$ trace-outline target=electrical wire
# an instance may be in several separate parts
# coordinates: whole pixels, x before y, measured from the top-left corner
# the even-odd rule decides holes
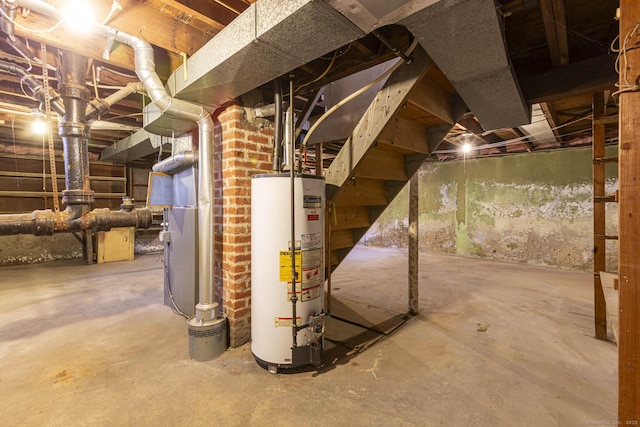
[[[343,99],[323,114],[310,128],[305,136],[300,149],[304,152],[304,151],[311,136],[318,126],[332,114],[340,108],[363,93],[365,92],[385,78],[392,74],[398,68],[405,63],[400,57],[397,62],[390,68],[375,79]],[[405,53],[408,57],[416,47],[419,42],[415,38]]]
[[[534,138],[538,136],[543,136],[545,133],[538,133],[498,142],[472,147],[473,152],[485,149],[502,147],[518,143],[530,138]],[[592,114],[579,118],[555,127],[550,129],[553,131],[576,123],[580,121],[590,119],[592,118]],[[433,151],[433,154],[449,154],[458,152],[458,149],[450,149],[448,150],[437,150]],[[584,132],[584,130],[581,130],[561,135],[564,136],[569,136]],[[545,142],[552,142],[550,141],[542,141]]]
[[[627,73],[628,71],[627,51],[640,47],[640,42],[636,42],[634,45],[628,46],[631,37],[638,35],[638,31],[640,28],[640,20],[625,36],[621,46],[618,50],[614,47],[616,42],[620,40],[620,35],[616,36],[609,47],[611,51],[618,54],[615,63],[615,69],[621,77],[621,82],[616,83],[615,86],[619,88],[616,92],[612,93],[612,96],[617,99],[621,93],[640,91],[640,85],[630,84]],[[621,65],[620,63],[621,57],[624,63],[624,67],[622,73],[620,69]]]
[[[297,92],[306,87],[320,80],[326,76],[333,66],[337,57],[338,51],[339,50],[336,50],[331,61],[323,73],[322,73],[317,77],[315,79],[308,82],[297,87],[293,92]]]

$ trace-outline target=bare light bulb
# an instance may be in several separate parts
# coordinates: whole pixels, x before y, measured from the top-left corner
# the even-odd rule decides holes
[[[76,32],[81,33],[88,33],[95,26],[95,19],[94,12],[88,1],[78,0],[70,0],[67,5],[64,11],[64,19],[66,25]]]
[[[467,142],[462,145],[462,152],[466,154],[470,153],[472,150],[472,146],[471,144]]]
[[[33,133],[41,135],[45,134],[47,130],[47,126],[46,122],[39,118],[37,118],[32,122],[31,127]]]

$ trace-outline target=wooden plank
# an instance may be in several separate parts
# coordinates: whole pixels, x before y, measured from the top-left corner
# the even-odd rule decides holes
[[[376,96],[356,126],[352,134],[327,170],[325,175],[327,184],[339,188],[351,177],[359,163],[381,134],[391,119],[402,106],[412,88],[418,83],[425,73],[431,61],[422,48],[418,47],[414,53],[414,60],[409,64],[404,64],[392,73],[385,85]]]
[[[567,20],[565,2],[564,0],[540,0],[540,6],[542,14],[546,37],[552,63],[555,68],[569,63],[569,51],[566,21]]]
[[[384,181],[380,180],[372,180],[359,178],[350,181],[343,185],[338,194],[335,198],[336,206],[386,206],[388,203],[386,193],[386,186]]]
[[[399,116],[397,116],[392,119],[379,138],[377,142],[379,146],[384,145],[402,150],[406,154],[414,153],[429,154],[429,145],[427,135],[427,131],[423,125]]]
[[[225,26],[234,20],[239,14],[215,1],[189,0],[179,0],[180,3],[192,10],[196,12],[201,16],[208,16]]]
[[[174,17],[167,16],[148,6],[135,0],[119,0],[126,13],[115,13],[109,22],[109,26],[149,41],[161,48],[166,50],[170,55],[162,60],[169,65],[169,72],[182,63],[179,52],[194,53],[212,37],[198,30],[194,35],[193,28],[183,23]],[[106,41],[104,36],[97,34],[79,34],[70,30],[64,24],[53,31],[46,33],[37,33],[27,32],[16,26],[16,34],[63,49],[73,46],[75,52],[87,57],[103,62],[102,55]],[[111,51],[109,63],[128,70],[134,70],[133,51],[128,46],[116,43]],[[48,28],[55,24],[55,20],[32,12],[25,18],[19,13],[16,22],[28,28]],[[102,0],[98,10],[109,10],[112,0]]]
[[[597,235],[604,235],[606,230],[605,205],[598,202],[597,198],[606,196],[605,191],[605,165],[594,163],[593,168],[593,193],[594,201],[593,205],[594,253],[594,262],[593,266],[594,276],[594,312],[595,332],[596,338],[607,340],[606,319],[606,304],[599,272],[606,270],[606,243],[603,239],[599,239]],[[593,124],[592,130],[593,136],[593,145],[592,152],[593,158],[602,158],[605,153],[605,132],[604,125]],[[600,118],[604,113],[604,97],[602,93],[597,93],[593,95],[593,111],[594,119]]]
[[[551,102],[541,102],[540,106],[551,129],[556,138],[557,142],[560,138],[560,134],[558,128],[560,123],[558,117],[557,112],[553,103]]]
[[[332,230],[352,229],[362,227],[368,227],[371,225],[369,219],[369,210],[366,206],[346,207],[335,207],[335,221],[332,225]]]
[[[337,250],[332,250],[329,257],[331,266],[337,266],[340,262],[340,260],[339,255]]]
[[[364,178],[388,180],[397,180],[408,181],[403,155],[388,150],[377,148],[369,151],[356,170],[355,176],[359,178]]]
[[[161,10],[164,4],[171,7],[178,11],[191,16],[195,19],[199,20],[213,29],[217,31],[222,30],[225,26],[224,24],[216,20],[197,11],[190,8],[189,6],[185,5],[178,1],[174,0],[147,0],[144,2]]]
[[[619,120],[618,115],[613,115],[615,116],[605,116],[600,118],[596,120],[595,119],[593,123],[606,125],[611,124],[618,124]]]
[[[419,312],[419,295],[418,290],[419,286],[419,278],[418,274],[419,270],[419,229],[418,225],[419,217],[418,203],[419,195],[419,180],[418,173],[415,173],[409,182],[409,216],[408,239],[408,306],[410,314],[417,315]]]
[[[615,58],[609,55],[603,55],[596,57],[572,63],[562,67],[554,68],[543,73],[522,78],[520,84],[524,98],[530,104],[548,101],[554,101],[567,98],[572,96],[589,94],[610,89],[619,78],[615,70]]]
[[[443,89],[430,79],[425,76],[411,91],[407,103],[417,108],[427,114],[435,117],[446,123],[454,124],[453,115],[451,109],[451,102],[450,95]]]
[[[349,248],[353,247],[355,243],[353,240],[353,231],[350,229],[346,229],[344,230],[340,230],[332,231],[331,242],[331,246],[332,250],[337,250],[343,248]]]
[[[174,16],[165,14],[136,0],[118,0],[125,12],[114,14],[108,25],[126,33],[136,36],[172,53],[179,54],[183,52],[192,55],[213,37],[212,36],[185,23]],[[112,0],[100,0],[110,6]],[[98,46],[104,50],[104,42]]]
[[[603,288],[607,309],[607,328],[612,331],[615,342],[619,342],[619,293],[617,288],[618,278],[616,274],[604,272],[599,272]]]
[[[618,422],[623,424],[637,423],[640,418],[640,302],[640,264],[637,257],[640,252],[640,222],[637,217],[640,210],[640,148],[637,143],[640,138],[640,92],[626,92],[620,94],[619,101],[620,110],[619,141],[619,266],[620,318],[618,411]],[[620,32],[622,41],[635,28],[640,19],[640,2],[633,0],[620,0],[621,15]],[[620,69],[625,69],[633,84],[640,73],[640,49],[629,49],[621,60]],[[634,46],[640,42],[640,37],[636,31],[627,46]]]

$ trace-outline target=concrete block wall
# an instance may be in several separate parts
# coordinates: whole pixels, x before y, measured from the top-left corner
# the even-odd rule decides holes
[[[273,127],[270,121],[262,119],[247,120],[247,110],[239,104],[229,105],[217,115],[215,138],[215,244],[215,275],[217,295],[221,295],[221,302],[228,317],[230,328],[230,343],[233,348],[250,341],[251,248],[251,240],[251,175],[271,171],[273,135]]]

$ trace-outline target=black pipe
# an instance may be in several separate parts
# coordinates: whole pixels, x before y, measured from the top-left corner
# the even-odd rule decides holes
[[[0,235],[32,234],[37,236],[50,235],[58,233],[90,230],[94,232],[107,231],[114,227],[125,227],[148,228],[152,222],[152,215],[150,210],[146,209],[112,211],[107,208],[103,209],[95,209],[81,217],[75,219],[69,209],[58,213],[48,210],[34,211],[30,213],[0,215]]]
[[[274,81],[274,103],[275,107],[274,122],[274,140],[273,163],[273,170],[279,172],[281,171],[281,157],[283,133],[282,129],[283,115],[282,102],[283,94],[282,85],[280,79],[276,78]]]
[[[59,90],[64,104],[65,112],[58,126],[59,134],[62,137],[65,169],[65,182],[66,188],[62,193],[62,200],[66,205],[73,218],[77,218],[89,212],[94,199],[94,192],[90,189],[89,174],[88,142],[90,135],[90,128],[86,124],[85,113],[89,100],[90,92],[85,86],[85,77],[88,61],[86,57],[70,52],[60,51],[60,79]]]
[[[32,93],[32,96],[42,103],[44,103],[46,94],[45,93],[44,86],[36,77],[20,66],[4,61],[0,61],[0,70],[20,77]],[[65,113],[64,106],[57,92],[53,89],[49,87],[49,95],[52,109],[62,116]]]
[[[376,37],[396,55],[404,60],[404,62],[408,64],[412,62],[413,58],[412,56],[408,56],[403,52],[393,45],[382,33],[379,29],[374,29],[372,32]]]

